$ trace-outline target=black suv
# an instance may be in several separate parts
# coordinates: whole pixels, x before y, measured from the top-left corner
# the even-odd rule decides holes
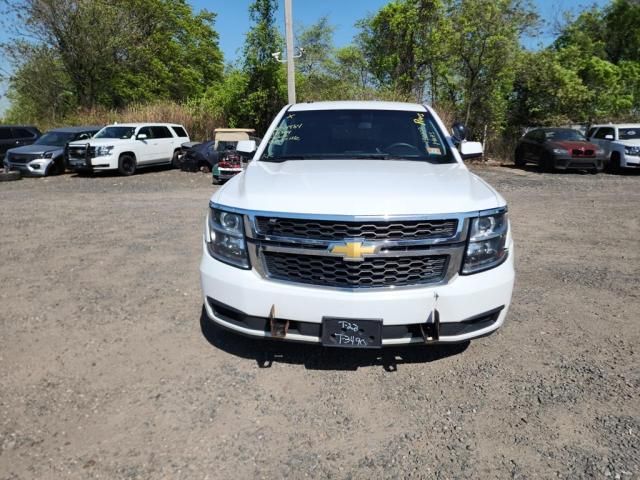
[[[29,145],[33,143],[41,136],[41,132],[34,126],[22,126],[0,125],[0,157],[3,157],[8,149],[25,145]]]

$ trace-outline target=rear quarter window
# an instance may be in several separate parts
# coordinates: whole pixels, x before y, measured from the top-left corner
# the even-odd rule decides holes
[[[183,128],[179,126],[173,126],[172,128],[175,133],[177,137],[184,137],[184,138],[188,137],[188,135],[184,128]]]
[[[16,138],[32,138],[36,135],[34,133],[26,129],[22,128],[14,128],[13,130],[15,139]]]

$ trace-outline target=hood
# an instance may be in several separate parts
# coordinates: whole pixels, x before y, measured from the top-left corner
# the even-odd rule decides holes
[[[596,150],[600,147],[590,142],[586,141],[577,141],[561,140],[550,142],[552,147],[559,147],[570,151],[574,149],[589,149]]]
[[[640,146],[640,139],[627,139],[625,140],[619,140],[616,142],[626,146]]]
[[[37,145],[27,145],[10,149],[7,153],[16,154],[27,154],[31,155],[40,154],[47,152],[54,152],[59,151],[61,152],[65,149],[62,147],[51,145]]]
[[[378,160],[293,160],[281,163],[252,161],[246,170],[232,179],[211,198],[215,203],[244,209],[277,212],[337,215],[411,215],[467,212],[495,208],[504,205],[505,201],[491,187],[461,164],[432,165],[426,162]]]
[[[74,146],[84,146],[89,143],[91,146],[112,145],[124,144],[125,143],[129,144],[133,139],[125,139],[103,138],[91,138],[89,139],[77,141],[71,142],[70,141],[69,145]]]

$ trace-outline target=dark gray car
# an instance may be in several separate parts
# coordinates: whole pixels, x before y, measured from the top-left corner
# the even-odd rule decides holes
[[[5,125],[0,125],[0,156],[4,156],[7,151],[12,148],[34,143],[41,135],[40,131],[35,126]]]
[[[68,127],[51,130],[47,132],[31,145],[10,149],[6,154],[4,161],[5,166],[10,170],[17,170],[26,175],[44,176],[64,173],[65,169],[64,149],[69,142],[92,138],[102,127],[96,126],[83,126],[81,127]]]

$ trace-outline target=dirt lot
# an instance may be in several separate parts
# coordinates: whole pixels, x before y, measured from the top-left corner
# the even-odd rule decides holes
[[[78,178],[71,175],[0,184],[0,479],[392,478],[640,478],[640,212],[640,176],[547,174],[496,167],[475,169],[508,198],[516,242],[517,283],[507,324],[498,334],[466,345],[447,348],[408,348],[375,353],[334,351],[305,346],[260,343],[202,326],[198,268],[203,217],[212,188],[207,175],[160,170],[127,177]]]

